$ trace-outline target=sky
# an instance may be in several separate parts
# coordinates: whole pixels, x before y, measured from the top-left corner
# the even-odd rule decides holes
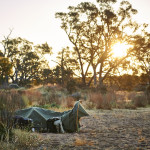
[[[0,0],[0,41],[4,39],[5,38],[3,37],[8,35],[10,31],[9,29],[13,29],[12,35],[10,36],[15,37],[21,37],[26,39],[34,43],[35,44],[41,44],[47,42],[53,49],[54,53],[61,50],[65,47],[70,44],[70,43],[64,31],[60,28],[61,22],[60,20],[55,18],[55,13],[58,12],[63,12],[67,11],[67,7],[71,5],[71,6],[75,6],[81,2],[87,1],[94,2],[97,0]],[[130,3],[134,5],[132,6],[138,10],[138,14],[136,18],[139,22],[146,23],[150,24],[150,18],[149,20],[150,10],[149,8],[150,4],[150,0],[129,0]]]

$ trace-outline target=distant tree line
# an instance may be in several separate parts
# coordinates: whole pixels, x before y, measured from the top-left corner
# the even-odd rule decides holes
[[[51,69],[45,56],[46,54],[51,55],[52,53],[52,47],[51,47],[46,43],[39,45],[33,45],[33,43],[27,40],[20,37],[16,38],[10,38],[11,32],[10,30],[10,34],[1,41],[1,46],[2,44],[3,48],[0,52],[0,84],[3,85],[8,85],[8,83],[15,83],[21,85],[19,86],[24,86],[30,84],[38,84],[55,83],[62,84],[63,82],[61,77],[63,71],[63,79],[65,78],[69,79],[71,75],[71,70],[67,69],[66,70],[61,67],[63,66],[58,65],[53,69]]]
[[[70,87],[77,84],[83,87],[87,87],[92,86],[102,88],[107,81],[111,85],[115,80],[115,84],[120,81],[127,82],[123,73],[132,70],[133,76],[131,78],[127,74],[128,79],[133,81],[134,77],[141,81],[138,76],[139,74],[145,75],[145,82],[150,83],[150,34],[147,30],[147,24],[140,25],[132,19],[133,15],[137,14],[137,10],[133,8],[131,4],[127,1],[122,1],[117,9],[113,7],[117,0],[97,0],[95,4],[88,2],[83,2],[75,6],[68,6],[68,12],[57,12],[55,17],[61,19],[61,27],[67,35],[69,40],[73,44],[73,48],[66,47],[60,50],[55,61],[57,65],[51,69],[45,56],[46,55],[52,56],[52,48],[46,43],[39,45],[35,45],[31,42],[20,37],[16,38],[10,38],[11,33],[0,42],[3,48],[0,52],[0,85],[7,84],[9,82],[16,83],[23,86],[29,84],[39,84],[56,83]],[[125,43],[132,46],[127,50],[126,56],[120,57],[113,57],[112,51],[112,47],[116,42]]]

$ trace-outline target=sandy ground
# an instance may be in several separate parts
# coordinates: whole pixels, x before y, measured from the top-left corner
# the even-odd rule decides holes
[[[149,149],[150,150],[150,108],[140,108],[142,109],[132,110],[101,110],[89,111],[87,112],[91,115],[89,116],[81,119],[81,124],[82,126],[79,133],[74,133],[56,134],[48,133],[43,133],[41,134],[42,136],[45,140],[41,146],[35,149],[42,150],[145,150]]]

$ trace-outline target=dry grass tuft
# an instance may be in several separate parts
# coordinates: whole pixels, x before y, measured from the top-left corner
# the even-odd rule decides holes
[[[86,140],[85,138],[81,138],[77,137],[76,136],[74,145],[77,146],[82,146],[86,145],[93,146],[94,144],[94,142],[92,141]]]
[[[83,137],[82,139],[77,137],[75,139],[75,146],[82,146],[87,144],[87,142]]]

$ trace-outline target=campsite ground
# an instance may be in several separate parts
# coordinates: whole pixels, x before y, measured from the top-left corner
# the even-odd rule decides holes
[[[90,116],[82,118],[81,122],[80,122],[82,126],[79,133],[51,134],[53,133],[42,133],[41,135],[44,140],[41,146],[35,149],[41,150],[45,149],[56,150],[85,150],[83,149],[90,150],[120,150],[124,149],[129,150],[141,150],[150,149],[150,108],[139,108],[141,109],[133,110],[120,109],[108,110],[91,110],[87,112],[91,115]]]

